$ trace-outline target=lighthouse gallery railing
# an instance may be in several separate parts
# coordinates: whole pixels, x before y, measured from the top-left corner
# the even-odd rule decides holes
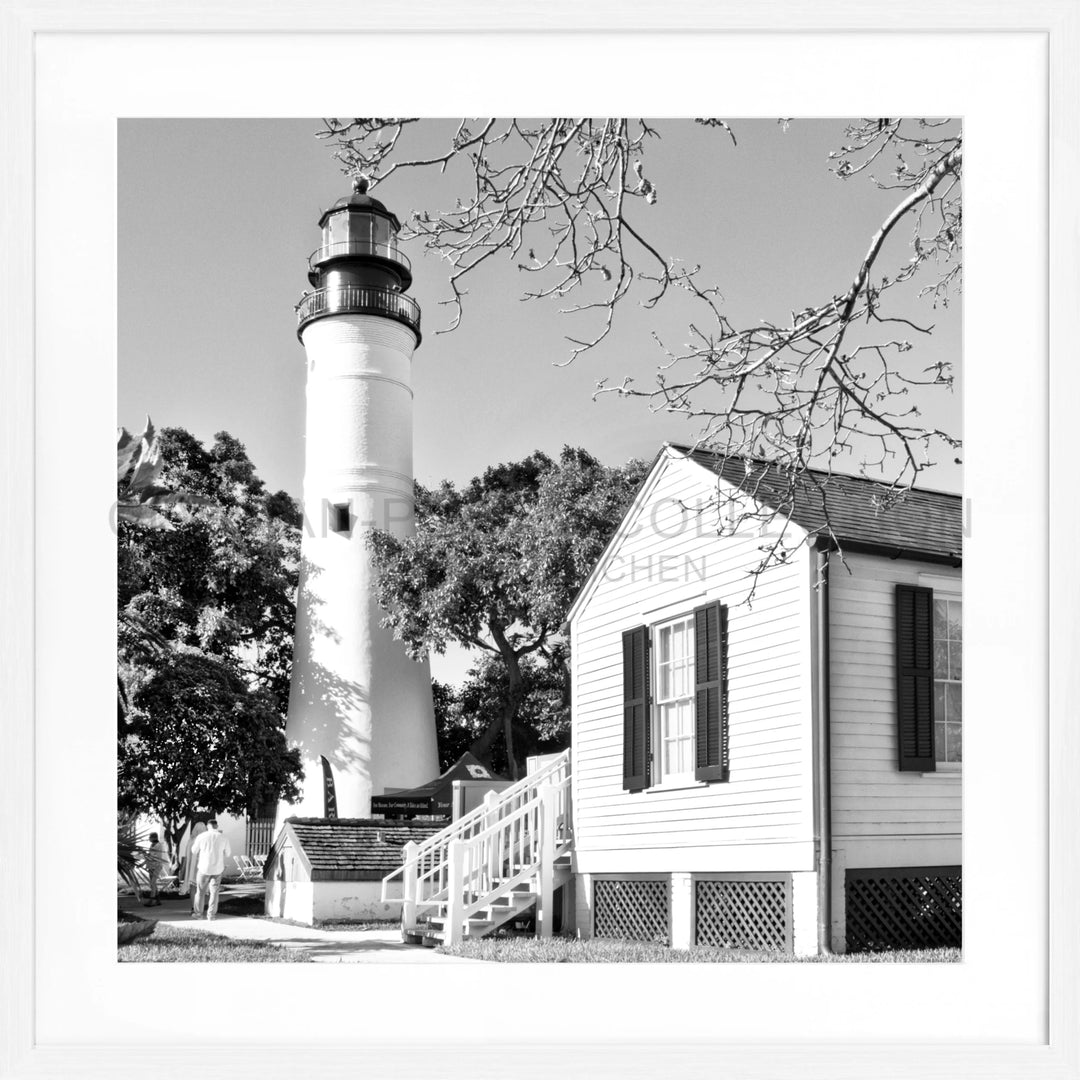
[[[392,318],[402,322],[419,333],[420,309],[416,301],[406,294],[378,286],[347,284],[337,284],[318,289],[304,297],[297,307],[298,330],[313,319],[332,314],[372,314]]]

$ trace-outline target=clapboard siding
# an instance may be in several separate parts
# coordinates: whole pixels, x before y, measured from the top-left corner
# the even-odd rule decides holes
[[[863,836],[959,835],[961,827],[961,783],[959,774],[923,774],[899,771],[896,723],[895,634],[894,624],[895,586],[899,583],[918,585],[924,576],[954,581],[959,592],[960,573],[958,569],[865,555],[846,555],[850,575],[837,565],[830,581],[832,816],[834,839]]]
[[[656,867],[667,866],[666,848],[731,849],[717,865],[737,868],[740,850],[812,841],[811,730],[809,672],[810,576],[807,551],[801,550],[788,565],[759,578],[751,607],[743,603],[749,583],[746,570],[760,558],[758,534],[722,539],[684,516],[677,504],[703,505],[714,491],[709,476],[694,463],[674,458],[660,464],[640,497],[636,516],[629,519],[572,620],[574,683],[573,716],[575,841],[583,872],[593,854],[602,855],[608,867],[620,851],[635,853],[632,869],[649,870],[649,852],[656,852]],[[729,658],[728,662],[730,781],[631,793],[623,791],[622,632],[692,612],[695,607],[716,599],[729,605]]]

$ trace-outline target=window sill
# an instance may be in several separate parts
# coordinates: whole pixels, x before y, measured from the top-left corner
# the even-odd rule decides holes
[[[935,772],[924,772],[919,775],[925,778],[938,778],[947,779],[951,778],[960,779],[962,776],[962,767],[954,765],[940,767]]]
[[[655,785],[644,789],[648,793],[661,793],[695,789],[706,788],[710,786],[707,782],[690,779],[684,779]]]

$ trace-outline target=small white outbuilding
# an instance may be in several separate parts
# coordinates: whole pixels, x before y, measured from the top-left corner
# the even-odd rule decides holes
[[[401,899],[381,900],[381,880],[401,864],[405,845],[411,841],[419,843],[442,828],[444,823],[387,822],[377,819],[290,818],[284,823],[265,862],[266,893],[265,910],[268,915],[310,925],[329,920],[371,920],[400,918]]]

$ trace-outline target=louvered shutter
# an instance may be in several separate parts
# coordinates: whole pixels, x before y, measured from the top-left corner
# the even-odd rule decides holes
[[[650,782],[650,753],[648,628],[643,626],[623,633],[624,710],[624,723],[623,786],[626,790],[637,791],[647,788]]]
[[[935,771],[933,701],[934,695],[933,590],[925,586],[896,585],[897,726],[900,770],[926,772]]]
[[[719,603],[713,603],[694,609],[695,637],[695,750],[696,758],[695,779],[705,781],[727,781],[729,777],[727,678],[727,607]]]

